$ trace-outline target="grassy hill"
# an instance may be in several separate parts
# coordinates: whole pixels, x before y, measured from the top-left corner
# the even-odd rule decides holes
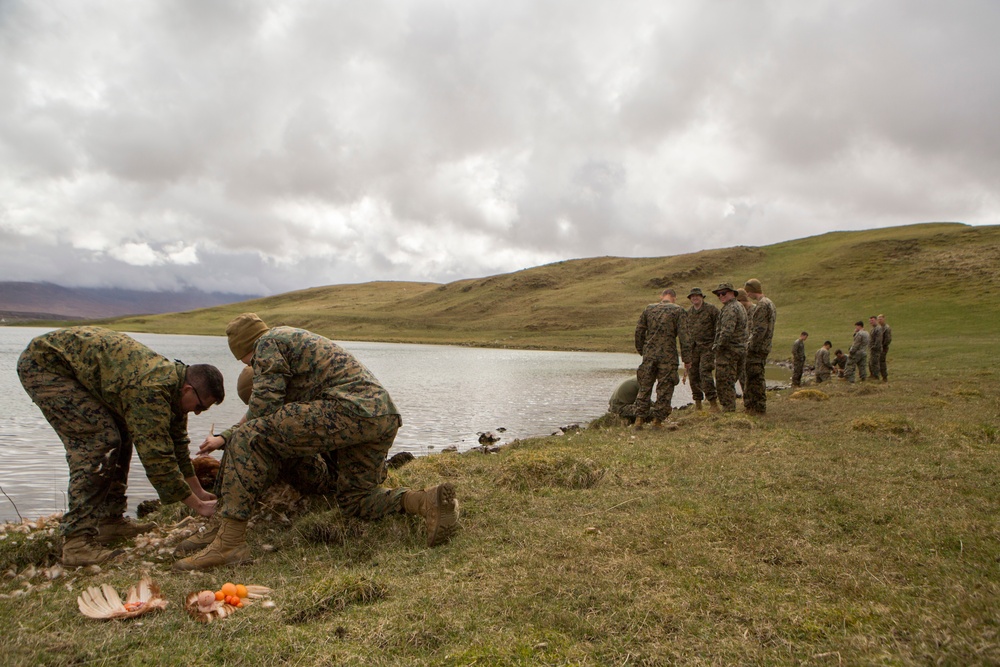
[[[996,299],[982,298],[1000,287],[994,267],[1000,266],[1000,226],[974,227],[956,223],[933,223],[858,232],[837,232],[761,247],[741,246],[666,257],[642,258],[602,257],[565,261],[513,273],[450,283],[379,282],[321,287],[230,305],[182,313],[108,320],[109,325],[123,330],[220,335],[227,321],[240,312],[255,311],[270,323],[304,327],[335,339],[459,344],[481,346],[631,352],[635,320],[645,304],[655,301],[659,290],[670,285],[679,291],[679,302],[687,306],[686,291],[696,285],[707,291],[723,280],[739,285],[752,276],[759,278],[779,311],[773,359],[789,357],[791,343],[801,330],[809,330],[812,345],[829,338],[837,348],[849,345],[854,321],[884,312],[895,333],[894,355],[940,370],[940,351],[960,340],[970,360],[982,354],[1000,317]]]

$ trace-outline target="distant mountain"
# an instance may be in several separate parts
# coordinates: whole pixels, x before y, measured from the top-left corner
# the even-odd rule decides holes
[[[158,292],[111,288],[69,288],[49,283],[13,282],[0,282],[0,317],[8,322],[38,320],[96,319],[131,315],[173,313],[229,304],[256,298],[260,295],[252,295],[203,291],[192,289],[176,292]]]

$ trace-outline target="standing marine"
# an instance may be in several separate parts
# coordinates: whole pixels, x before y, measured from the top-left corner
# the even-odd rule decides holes
[[[747,336],[749,340],[749,329],[754,306],[743,287],[737,290],[737,300],[743,307],[747,315]],[[747,381],[745,356],[741,364],[738,377],[742,393],[746,391]]]
[[[718,412],[717,391],[713,375],[715,370],[715,354],[712,348],[715,339],[720,310],[715,305],[704,302],[704,296],[700,288],[696,287],[690,290],[688,297],[692,305],[687,311],[687,321],[688,335],[691,345],[691,364],[689,376],[692,395],[697,410],[701,410],[703,399],[709,401],[712,411]]]
[[[722,283],[713,291],[719,298],[723,305],[720,314],[715,339],[712,347],[715,357],[716,382],[719,402],[722,411],[729,412],[735,411],[735,387],[741,362],[746,353],[746,312],[736,299],[737,292],[730,283]]]
[[[662,422],[668,418],[672,410],[671,402],[674,390],[679,381],[678,341],[686,368],[690,368],[691,349],[686,324],[686,312],[682,307],[675,304],[676,292],[668,287],[661,294],[661,301],[647,306],[640,316],[635,329],[635,348],[643,357],[637,372],[639,389],[636,399],[636,416],[634,427],[639,430],[651,416],[653,428],[662,428]],[[650,402],[655,383],[656,401]]]
[[[99,327],[83,326],[55,330],[33,338],[18,360],[17,370],[22,386],[64,443],[69,470],[68,507],[60,522],[63,565],[82,566],[102,563],[122,553],[105,549],[102,545],[151,530],[152,524],[138,524],[126,518],[128,473],[134,447],[149,479],[163,504],[180,501],[202,516],[211,516],[216,506],[215,496],[203,489],[190,461],[187,414],[198,414],[225,399],[224,379],[218,369],[209,365],[189,365],[168,359],[125,334]]]
[[[231,353],[254,370],[252,391],[245,422],[233,430],[226,447],[217,520],[203,538],[212,541],[197,553],[174,563],[174,570],[202,570],[221,565],[242,563],[251,559],[245,536],[248,520],[262,494],[276,478],[284,461],[321,455],[335,479],[337,504],[344,515],[374,520],[399,511],[424,517],[429,547],[446,542],[458,527],[458,506],[453,485],[445,483],[422,491],[381,487],[387,475],[386,456],[403,421],[388,392],[354,356],[329,339],[306,330],[284,326],[269,328],[255,313],[244,313],[230,322],[226,330]]]
[[[748,384],[744,392],[744,406],[747,413],[763,415],[766,411],[766,390],[765,365],[771,349],[776,317],[776,307],[764,294],[760,280],[751,278],[744,285],[749,297],[756,302],[753,311],[750,324],[750,332],[746,354],[747,380]]]
[[[867,357],[870,335],[865,331],[863,321],[860,320],[855,323],[855,330],[851,347],[848,352],[848,358],[844,372],[845,379],[850,383],[855,383],[855,373],[857,372],[863,382],[867,376]]]
[[[808,338],[809,334],[803,330],[797,339],[793,342],[792,349],[793,375],[792,373],[792,388],[800,388],[806,359],[805,342]]]
[[[882,382],[887,382],[888,377],[886,359],[889,347],[892,340],[892,333],[891,328],[886,322],[884,314],[878,315],[878,322],[882,329],[882,347],[880,357],[880,364],[879,368],[881,376]]]
[[[879,380],[883,343],[883,327],[878,323],[878,319],[876,315],[869,316],[869,323],[871,327],[869,334],[868,357],[868,363],[869,375],[872,381]]]

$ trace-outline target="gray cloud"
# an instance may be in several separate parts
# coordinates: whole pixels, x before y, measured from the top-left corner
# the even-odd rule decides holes
[[[384,279],[451,281],[581,256],[671,254],[739,243],[757,245],[839,229],[861,229],[937,219],[996,225],[1000,208],[1000,128],[991,117],[1000,104],[1000,87],[994,35],[1000,30],[1000,6],[991,1],[787,2],[517,1],[253,2],[5,1],[0,14],[0,280],[48,280],[70,285],[275,292],[316,285]]]

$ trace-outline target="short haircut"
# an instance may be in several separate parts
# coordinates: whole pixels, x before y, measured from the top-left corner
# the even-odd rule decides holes
[[[876,315],[873,315],[869,316],[869,319],[877,319],[877,317]]]
[[[808,332],[804,331],[802,331],[800,335],[807,336],[809,335]]]
[[[855,325],[858,326],[864,327],[864,322],[860,320],[856,322]]]
[[[206,364],[197,364],[188,367],[185,376],[185,382],[193,387],[200,396],[211,396],[216,404],[223,403],[225,396],[224,378],[221,372],[214,366]]]
[[[831,346],[832,348],[832,342],[828,340],[824,342],[824,346]]]
[[[843,354],[843,353],[841,349],[837,349],[835,352],[835,354]]]
[[[879,314],[877,317],[880,319],[884,319],[884,314]]]
[[[676,297],[676,291],[672,288],[666,288],[661,292],[661,296],[668,295]]]

